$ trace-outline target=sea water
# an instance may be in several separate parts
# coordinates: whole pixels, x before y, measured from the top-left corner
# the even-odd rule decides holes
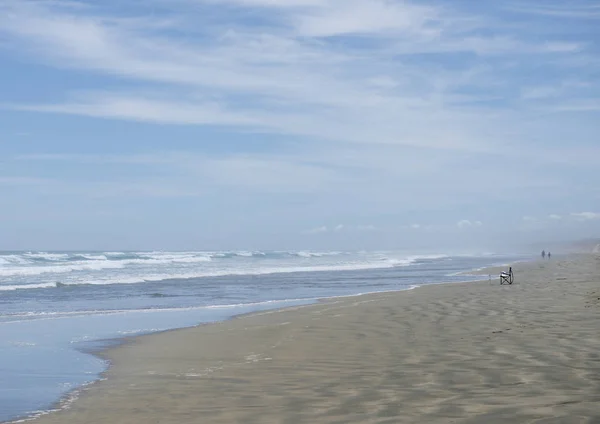
[[[118,338],[224,320],[240,314],[311,303],[323,298],[408,289],[424,284],[463,281],[479,278],[457,275],[462,271],[525,259],[523,255],[467,254],[460,255],[419,254],[400,252],[241,252],[0,252],[0,422],[35,415],[52,408],[64,396],[77,388],[94,381],[106,368],[106,363],[89,352]]]

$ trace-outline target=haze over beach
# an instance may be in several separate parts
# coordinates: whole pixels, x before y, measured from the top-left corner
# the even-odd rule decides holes
[[[600,240],[600,6],[594,1],[519,0],[502,2],[366,0],[0,0],[0,423],[33,418],[37,423],[164,422],[371,422],[381,424],[404,422],[593,422],[600,419],[598,287]],[[516,284],[500,286],[499,274],[511,268]]]

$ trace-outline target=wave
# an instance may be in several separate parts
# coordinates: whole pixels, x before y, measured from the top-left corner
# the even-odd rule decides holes
[[[407,258],[416,261],[437,260],[442,259],[446,259],[450,258],[450,256],[445,254],[434,254],[430,255],[416,255],[410,256]]]
[[[152,252],[68,252],[64,253],[30,252],[0,254],[0,266],[7,265],[16,265],[67,264],[75,262],[117,262],[129,264],[142,263],[153,263],[182,262],[194,262],[209,261],[216,258],[220,259],[227,258],[270,258],[275,259],[300,257],[305,258],[315,258],[340,255],[344,252],[282,251],[265,252],[261,251],[205,251],[171,252],[150,251]]]
[[[13,319],[28,319],[43,318],[52,319],[77,316],[90,315],[112,315],[132,313],[145,313],[174,312],[198,310],[231,309],[257,306],[303,302],[313,302],[319,299],[315,297],[308,297],[304,298],[295,298],[267,300],[252,302],[246,302],[227,304],[221,304],[194,306],[172,307],[166,307],[127,309],[103,309],[93,310],[55,311],[26,312],[8,313],[3,315],[12,320],[2,322],[3,324],[21,322]],[[344,297],[342,296],[333,296],[336,297]]]
[[[52,283],[30,284],[0,285],[0,291],[7,291],[27,289],[58,288],[74,286],[99,285],[137,284],[171,280],[187,280],[197,278],[215,277],[264,275],[309,272],[353,271],[360,270],[393,268],[403,266],[409,266],[415,261],[386,259],[375,262],[355,263],[345,263],[310,266],[300,266],[270,267],[250,269],[235,269],[201,270],[184,273],[164,273],[117,277],[113,277],[99,280],[65,281]]]
[[[67,265],[61,266],[60,265],[50,266],[22,267],[0,268],[0,276],[5,277],[18,277],[33,276],[45,274],[57,274],[70,273],[76,271],[96,271],[106,269],[124,268],[126,264],[122,263],[112,263],[108,262],[106,263],[85,264],[83,263],[79,264],[75,263]]]
[[[343,254],[343,252],[331,251],[333,252],[318,252],[304,251],[300,251],[298,252],[285,252],[288,254],[292,256],[296,256],[306,258],[310,258],[332,256],[337,256]]]
[[[306,297],[262,300],[251,302],[244,302],[224,304],[172,307],[153,307],[129,309],[104,309],[84,310],[62,311],[43,311],[7,313],[2,315],[10,320],[1,322],[1,324],[14,324],[33,319],[40,319],[44,320],[93,315],[115,315],[135,313],[151,313],[174,312],[201,310],[209,310],[232,309],[271,305],[302,304],[308,304],[316,302],[321,299],[338,299],[356,297],[368,294],[386,293],[410,290],[420,287],[418,284],[406,284],[393,289],[383,290],[369,290],[357,293],[344,295],[336,295],[321,297]],[[74,340],[70,343],[75,343],[83,340]]]
[[[153,307],[129,309],[108,309],[86,310],[60,311],[44,311],[7,313],[3,315],[11,320],[2,322],[4,324],[21,322],[13,319],[27,319],[44,318],[51,319],[87,315],[112,315],[132,313],[150,313],[187,311],[200,310],[231,309],[260,306],[305,302],[315,302],[321,299],[333,299],[355,297],[370,294],[393,292],[411,290],[421,286],[417,284],[407,284],[395,289],[383,290],[370,290],[358,293],[345,295],[336,295],[321,297],[307,297],[261,300],[253,302],[248,302],[230,303],[207,305],[172,307]]]
[[[416,255],[408,256],[388,252],[372,253],[357,253],[334,251],[240,251],[154,252],[32,252],[0,254],[0,291],[58,288],[73,286],[94,285],[136,284],[169,280],[177,280],[212,277],[277,274],[307,272],[348,271],[411,266],[439,260],[452,260],[448,255]]]
[[[72,262],[55,263],[51,265],[40,265],[20,266],[12,262],[8,262],[8,267],[4,266],[0,266],[0,277],[17,277],[32,276],[46,274],[62,274],[83,271],[97,271],[113,269],[121,269],[133,265],[151,266],[173,264],[188,264],[208,262],[212,260],[210,256],[198,256],[194,257],[168,257],[160,259],[158,258],[141,258],[121,260],[104,260],[85,258],[85,260],[75,260]]]
[[[17,265],[23,265],[31,263],[28,259],[23,257],[20,255],[2,255],[4,256],[0,256],[0,266],[1,266],[10,265],[8,266]]]
[[[0,291],[12,291],[22,289],[37,289],[50,288],[54,288],[56,287],[56,283],[41,283],[37,284],[33,284],[15,285],[0,285]]]
[[[88,261],[86,260],[93,261],[105,261],[110,259],[105,255],[101,254],[96,255],[92,254],[81,254],[77,255],[74,255],[68,259],[73,260],[77,260]]]
[[[70,254],[64,253],[60,253],[32,252],[28,252],[23,254],[24,257],[34,260],[55,261],[60,260],[64,260],[69,259]]]
[[[0,277],[22,277],[46,274],[61,274],[84,271],[99,271],[109,269],[118,269],[133,266],[153,266],[173,264],[192,264],[208,262],[220,259],[247,258],[264,258],[279,259],[285,257],[292,257],[315,258],[340,254],[337,252],[291,252],[232,251],[228,252],[113,252],[91,253],[63,253],[29,252],[18,254],[0,255]]]

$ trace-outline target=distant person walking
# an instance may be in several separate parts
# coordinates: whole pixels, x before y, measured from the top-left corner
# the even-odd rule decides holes
[[[546,253],[544,249],[541,254],[542,258],[545,259],[546,255]]]
[[[551,254],[549,251],[547,255],[548,257],[549,260],[551,258]]]

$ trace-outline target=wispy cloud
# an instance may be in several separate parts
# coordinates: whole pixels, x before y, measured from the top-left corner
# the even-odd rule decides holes
[[[543,227],[558,226],[562,226],[570,224],[587,222],[589,221],[600,220],[600,213],[592,212],[574,212],[565,215],[551,214],[541,217],[529,216],[525,216],[521,219],[527,224],[535,226],[539,228]]]
[[[391,146],[379,148],[353,145],[326,148],[295,149],[285,153],[247,153],[209,154],[190,151],[161,151],[124,155],[92,155],[65,153],[19,155],[11,159],[15,168],[37,169],[41,166],[64,170],[89,165],[102,168],[120,166],[148,175],[162,175],[161,185],[172,185],[174,193],[204,193],[207,186],[220,191],[247,190],[258,193],[327,195],[332,200],[341,196],[369,205],[371,211],[402,207],[405,198],[421,198],[419,204],[436,204],[440,200],[450,207],[461,203],[461,195],[470,196],[476,193],[503,200],[507,193],[514,197],[514,191],[528,188],[538,191],[540,187],[557,189],[552,180],[539,181],[519,168],[513,169],[509,175],[486,172],[482,174],[477,166],[464,167],[460,156],[446,155],[426,155],[415,161],[415,153]],[[407,178],[419,180],[419,184],[402,184]],[[462,166],[461,173],[451,172],[448,176],[445,171]],[[465,178],[471,181],[468,186],[463,184]],[[389,197],[389,192],[399,195]],[[497,189],[490,192],[491,185]]]
[[[305,232],[308,234],[312,234],[333,233],[338,233],[349,229],[348,227],[342,224],[337,224],[339,225],[331,226],[333,227],[324,226],[316,227]]]
[[[54,66],[87,70],[111,78],[123,78],[151,84],[145,89],[135,91],[109,90],[68,93],[66,102],[7,105],[18,110],[56,113],[182,125],[228,125],[247,129],[358,143],[386,143],[437,148],[482,149],[482,139],[491,147],[501,141],[482,134],[485,130],[480,124],[483,110],[475,112],[463,106],[483,101],[489,95],[471,89],[481,85],[502,84],[501,68],[470,65],[451,69],[442,65],[399,61],[395,57],[426,53],[464,53],[509,56],[520,53],[546,55],[570,55],[583,47],[571,41],[559,40],[541,43],[506,35],[483,37],[476,31],[490,23],[462,12],[407,2],[352,0],[294,1],[290,2],[238,0],[227,3],[243,9],[257,9],[265,23],[261,25],[246,25],[241,21],[222,27],[218,15],[198,15],[190,2],[179,2],[172,21],[152,19],[147,13],[134,18],[115,15],[93,6],[73,8],[78,2],[62,3],[7,0],[0,7],[0,30],[24,51]],[[190,42],[190,37],[173,36],[173,30],[194,33],[184,22],[193,18],[206,21],[203,36],[211,42]],[[334,38],[343,35],[365,38],[369,45],[368,55],[357,43],[339,44]],[[464,103],[455,99],[465,98],[465,90],[472,96]],[[498,120],[497,110],[487,119]],[[232,20],[240,12],[230,10]],[[217,6],[217,2],[203,1],[208,5]]]
[[[247,115],[226,110],[223,106],[216,103],[189,102],[166,99],[159,100],[141,97],[105,93],[100,95],[78,96],[80,100],[74,100],[68,103],[57,105],[15,105],[14,109],[24,111],[62,113],[102,118],[112,118],[146,122],[173,124],[212,125],[229,125],[255,127],[260,125],[260,120]]]
[[[541,16],[552,17],[560,19],[572,19],[595,20],[600,19],[600,6],[591,2],[572,1],[567,4],[560,2],[555,2],[537,3],[533,6],[530,2],[524,3],[523,2],[513,3],[507,2],[505,6],[507,10],[524,14],[541,15]]]
[[[479,227],[480,227],[484,224],[480,221],[475,221],[467,220],[465,219],[458,222],[457,225],[460,228]]]
[[[377,230],[375,226],[370,224],[366,225],[350,225],[339,224],[332,226],[321,226],[313,228],[305,232],[308,234],[337,233],[344,232],[369,232]]]
[[[186,205],[170,215],[170,222],[178,223],[177,215],[223,203],[214,221],[224,220],[223,209],[242,214],[241,203],[255,210],[241,219],[254,220],[270,230],[277,219],[296,236],[313,227],[314,239],[382,238],[390,227],[409,238],[424,239],[438,232],[472,238],[500,227],[509,215],[515,228],[529,225],[519,218],[527,210],[534,228],[590,227],[593,217],[565,212],[562,205],[585,208],[600,196],[593,183],[600,162],[597,144],[600,59],[596,55],[597,30],[588,15],[598,12],[588,3],[505,3],[483,2],[476,8],[466,3],[369,0],[155,0],[127,3],[80,0],[0,0],[0,47],[4,66],[23,80],[14,90],[8,78],[2,86],[0,115],[3,119],[0,178],[3,193],[20,202],[14,186],[30,194],[55,193],[72,202],[125,203],[134,198],[165,198]],[[40,126],[25,142],[14,134]],[[461,219],[473,213],[481,220]],[[568,26],[558,18],[569,15]],[[563,219],[548,214],[558,210]]]
[[[316,234],[325,233],[329,231],[329,230],[327,226],[320,226],[306,231],[306,233],[311,234]]]
[[[600,213],[590,212],[579,212],[575,213],[571,213],[571,216],[576,219],[585,221],[590,220],[595,220],[600,219]]]

